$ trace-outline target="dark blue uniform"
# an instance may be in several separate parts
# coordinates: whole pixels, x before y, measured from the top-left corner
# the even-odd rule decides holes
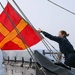
[[[65,64],[71,67],[75,67],[75,51],[73,47],[66,37],[61,38],[61,37],[54,36],[50,34],[49,34],[46,32],[42,31],[43,34],[48,38],[59,43],[59,47],[62,54],[63,53],[65,57]]]

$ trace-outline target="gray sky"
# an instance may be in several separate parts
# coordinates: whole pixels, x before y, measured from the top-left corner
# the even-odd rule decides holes
[[[58,8],[60,7],[57,7],[46,0],[15,0],[20,7],[26,15],[28,18],[32,23],[36,29],[41,28],[41,29],[46,31],[54,35],[58,35],[58,32],[63,29],[64,30],[66,30],[70,35],[68,39],[70,40],[74,47],[75,47],[75,35],[74,33],[75,27],[74,28],[75,23],[75,16],[71,14],[66,11],[63,11],[65,10]],[[75,12],[75,0],[51,0],[62,6],[74,12]],[[32,49],[46,49],[41,42],[35,46],[32,47]],[[57,43],[54,42],[49,40],[52,45],[54,45],[57,49],[59,48]],[[1,0],[2,4],[5,6],[7,2],[6,0]],[[17,9],[12,1],[13,0],[9,0],[9,1],[16,9],[17,11]],[[0,8],[0,14],[2,11],[1,6]]]

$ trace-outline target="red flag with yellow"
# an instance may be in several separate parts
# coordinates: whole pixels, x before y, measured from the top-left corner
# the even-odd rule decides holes
[[[5,11],[2,12],[0,16],[0,48],[3,50],[23,50],[36,44],[40,41],[42,40],[42,36],[31,26],[20,16],[18,12],[14,9],[10,3],[7,3],[7,4],[4,10],[5,10]],[[8,17],[6,13],[4,12],[6,11],[10,17],[13,22],[15,26],[16,27],[13,26]],[[17,29],[19,33],[17,33],[16,29]],[[23,40],[19,37],[21,36],[23,39]]]

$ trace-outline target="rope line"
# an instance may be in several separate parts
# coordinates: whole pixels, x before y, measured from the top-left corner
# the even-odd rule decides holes
[[[49,2],[62,9],[74,15],[75,15],[75,12],[73,12],[61,6],[54,2],[50,0],[48,0]]]

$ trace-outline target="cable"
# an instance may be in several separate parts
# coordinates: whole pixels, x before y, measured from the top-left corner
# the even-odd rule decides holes
[[[51,51],[52,53],[53,58],[57,61],[58,57],[54,54],[53,53],[53,52],[50,47],[44,39],[43,40],[43,44],[46,46],[44,47],[48,47],[47,48],[50,53]]]
[[[4,8],[2,4],[1,5],[1,1],[0,4],[4,11],[6,15],[10,21],[12,25],[17,33],[18,34],[20,35],[19,36],[22,41],[24,45],[31,57],[32,57],[32,56],[26,45],[28,44],[25,45],[26,41],[24,39],[21,34],[19,34],[19,32],[20,31],[16,28],[14,23],[11,18],[7,12]],[[29,49],[31,50],[30,47]]]
[[[31,25],[34,30],[35,31],[36,31],[36,35],[41,39],[41,37],[44,37],[41,35],[38,36],[38,33],[34,27],[27,17],[20,8],[17,3],[13,0],[12,0],[18,9],[19,10],[26,20],[30,25],[30,27]],[[44,45],[49,51],[49,53],[51,49],[50,48],[46,42],[42,41],[42,42]],[[32,49],[31,52],[33,55]]]
[[[34,54],[30,47],[30,46],[28,51],[29,51],[29,53],[34,62],[34,61],[37,67],[39,67],[37,66],[36,59],[35,57],[33,57]],[[21,10],[14,0],[12,0],[23,15],[24,15],[23,12]],[[44,73],[44,75],[48,75],[44,72],[44,69],[43,66],[40,64],[42,68],[43,68],[42,71]],[[27,18],[26,18],[28,20]],[[24,16],[25,17],[25,16]],[[32,26],[33,27],[33,26]],[[29,50],[30,50],[30,51]],[[32,53],[32,54],[31,53]],[[38,68],[39,69],[39,68]]]
[[[57,52],[59,51],[46,39],[45,39],[50,46]]]
[[[59,5],[54,2],[53,2],[50,0],[48,0],[49,2],[62,9],[74,15],[75,15],[75,12],[73,12]]]

